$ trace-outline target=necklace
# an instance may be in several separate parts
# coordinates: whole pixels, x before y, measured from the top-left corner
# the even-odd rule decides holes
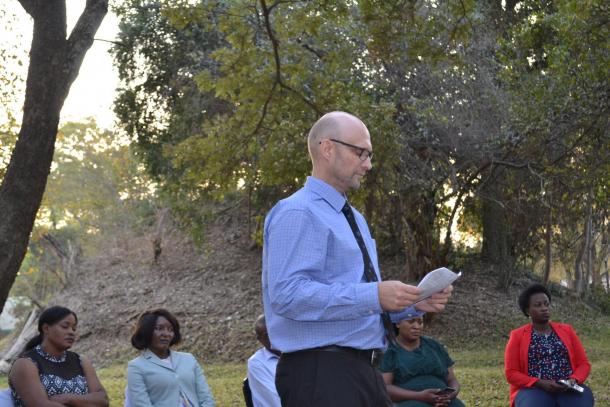
[[[59,356],[55,356],[48,353],[43,349],[41,345],[37,345],[35,348],[36,352],[48,361],[56,363],[62,363],[66,361],[67,354],[65,351]]]

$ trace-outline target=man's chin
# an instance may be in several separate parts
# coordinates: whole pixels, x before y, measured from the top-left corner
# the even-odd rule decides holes
[[[361,184],[361,181],[359,180],[353,180],[350,185],[350,190],[360,189],[359,188]]]

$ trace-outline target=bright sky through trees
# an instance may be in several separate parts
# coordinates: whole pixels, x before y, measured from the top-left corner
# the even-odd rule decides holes
[[[118,18],[109,11],[95,36],[96,41],[86,55],[78,77],[72,86],[61,113],[61,122],[74,121],[81,121],[88,117],[94,117],[99,126],[105,128],[112,128],[114,121],[114,114],[112,110],[112,105],[118,83],[118,75],[108,51],[118,32]],[[0,3],[0,17],[4,20],[0,27],[0,34],[3,39],[10,39],[9,45],[19,47],[15,54],[26,58],[21,67],[10,66],[4,65],[0,70],[11,69],[17,69],[23,80],[23,89],[20,90],[15,108],[19,110],[15,115],[20,121],[24,97],[25,81],[27,74],[27,56],[31,45],[32,27],[32,19],[24,10],[17,0],[10,0]],[[68,0],[67,7],[68,34],[69,34],[85,6],[85,0]]]

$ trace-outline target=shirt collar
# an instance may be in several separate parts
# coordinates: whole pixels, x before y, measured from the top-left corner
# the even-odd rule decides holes
[[[279,356],[268,350],[267,348],[263,347],[263,353],[266,359],[266,360],[279,359]]]
[[[347,200],[345,195],[340,193],[333,187],[329,184],[322,180],[313,176],[308,176],[305,184],[305,188],[311,191],[322,198],[331,205],[336,212],[340,212],[344,205]]]
[[[162,359],[158,357],[155,353],[150,350],[151,349],[146,348],[144,351],[144,356],[148,359],[155,359],[159,361],[161,361]],[[169,351],[169,357],[170,359],[173,355],[172,354],[171,348]],[[168,360],[166,359],[168,358],[164,359],[163,360]]]

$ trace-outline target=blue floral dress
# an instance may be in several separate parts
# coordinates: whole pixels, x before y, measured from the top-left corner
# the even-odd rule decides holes
[[[572,369],[569,360],[569,355],[566,347],[554,331],[547,335],[539,333],[532,329],[531,341],[528,351],[528,376],[543,379],[552,380],[567,379],[572,373]]]

